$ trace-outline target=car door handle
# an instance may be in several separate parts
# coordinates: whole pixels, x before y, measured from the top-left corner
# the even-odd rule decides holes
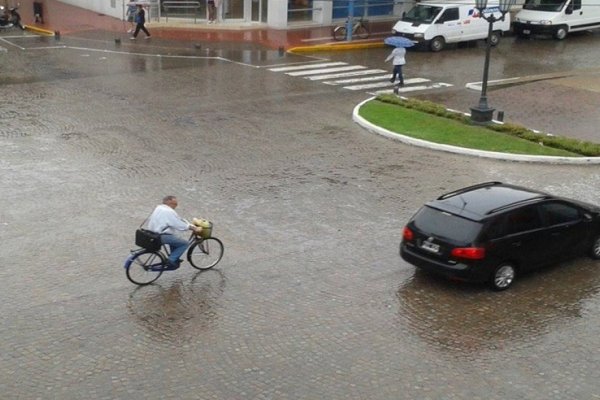
[[[519,247],[523,244],[522,243],[521,241],[516,241],[518,242],[513,242],[510,244],[514,247]]]
[[[557,237],[555,236],[560,236],[561,234],[561,232],[553,232],[552,231],[551,236]]]

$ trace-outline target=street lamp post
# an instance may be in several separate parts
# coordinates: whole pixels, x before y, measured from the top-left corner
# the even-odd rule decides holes
[[[492,120],[495,109],[489,107],[487,101],[487,89],[491,47],[491,39],[493,31],[493,24],[498,21],[504,20],[505,16],[515,2],[515,0],[499,0],[498,9],[502,15],[498,17],[492,12],[494,7],[489,10],[487,16],[484,12],[487,6],[487,0],[475,0],[475,8],[478,10],[480,17],[485,19],[489,23],[488,31],[482,85],[481,93],[478,106],[471,108],[471,120],[476,123],[484,124],[489,122]]]

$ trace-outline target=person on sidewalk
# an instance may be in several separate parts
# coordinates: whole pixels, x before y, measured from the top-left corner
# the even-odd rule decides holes
[[[129,39],[134,40],[135,40],[140,30],[142,30],[146,35],[146,39],[152,38],[151,37],[151,35],[144,25],[145,23],[145,10],[144,10],[142,5],[138,3],[135,17],[136,27],[132,37]]]
[[[207,14],[208,24],[210,24],[216,22],[216,9],[215,0],[207,0],[207,10],[208,16]]]
[[[126,18],[130,25],[128,30],[127,33],[133,33],[135,28],[135,20],[137,9],[135,2],[131,2],[127,4]]]
[[[161,235],[161,243],[170,245],[170,254],[167,261],[167,267],[171,269],[178,269],[180,262],[180,257],[184,252],[188,245],[188,241],[178,236],[177,231],[181,232],[191,230],[197,233],[201,231],[202,228],[189,223],[180,217],[175,210],[178,205],[178,201],[175,196],[169,195],[164,197],[162,203],[155,208],[148,220],[148,229]]]
[[[402,70],[402,66],[406,63],[405,59],[406,49],[403,47],[396,47],[391,53],[385,60],[385,63],[392,59],[393,67],[393,73],[390,82],[394,83],[396,81],[396,77],[398,77],[399,83],[398,87],[404,86],[404,82]]]

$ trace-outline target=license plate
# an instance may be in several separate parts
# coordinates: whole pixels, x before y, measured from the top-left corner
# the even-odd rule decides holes
[[[421,245],[421,248],[430,252],[435,253],[439,253],[440,246],[431,242],[427,241],[423,241]]]
[[[528,30],[524,29],[523,32],[525,34],[530,34],[531,33],[530,30]]]

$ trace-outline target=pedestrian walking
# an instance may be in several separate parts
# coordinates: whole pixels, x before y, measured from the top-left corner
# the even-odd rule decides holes
[[[149,32],[145,27],[145,10],[144,10],[142,5],[138,3],[135,17],[136,27],[132,37],[129,39],[134,40],[135,40],[140,30],[142,30],[146,35],[146,39],[147,39],[151,38],[151,34]]]
[[[127,4],[126,18],[130,25],[128,30],[127,33],[133,33],[135,28],[135,20],[137,9],[135,2],[131,2]]]
[[[212,23],[216,22],[216,7],[215,0],[207,0],[207,14],[208,24],[212,24]]]
[[[393,70],[392,77],[389,81],[393,83],[397,80],[395,79],[398,78],[399,83],[398,87],[404,86],[404,82],[402,70],[402,66],[406,63],[405,59],[406,49],[403,47],[396,47],[390,54],[386,59],[385,62],[392,60],[393,66]]]

